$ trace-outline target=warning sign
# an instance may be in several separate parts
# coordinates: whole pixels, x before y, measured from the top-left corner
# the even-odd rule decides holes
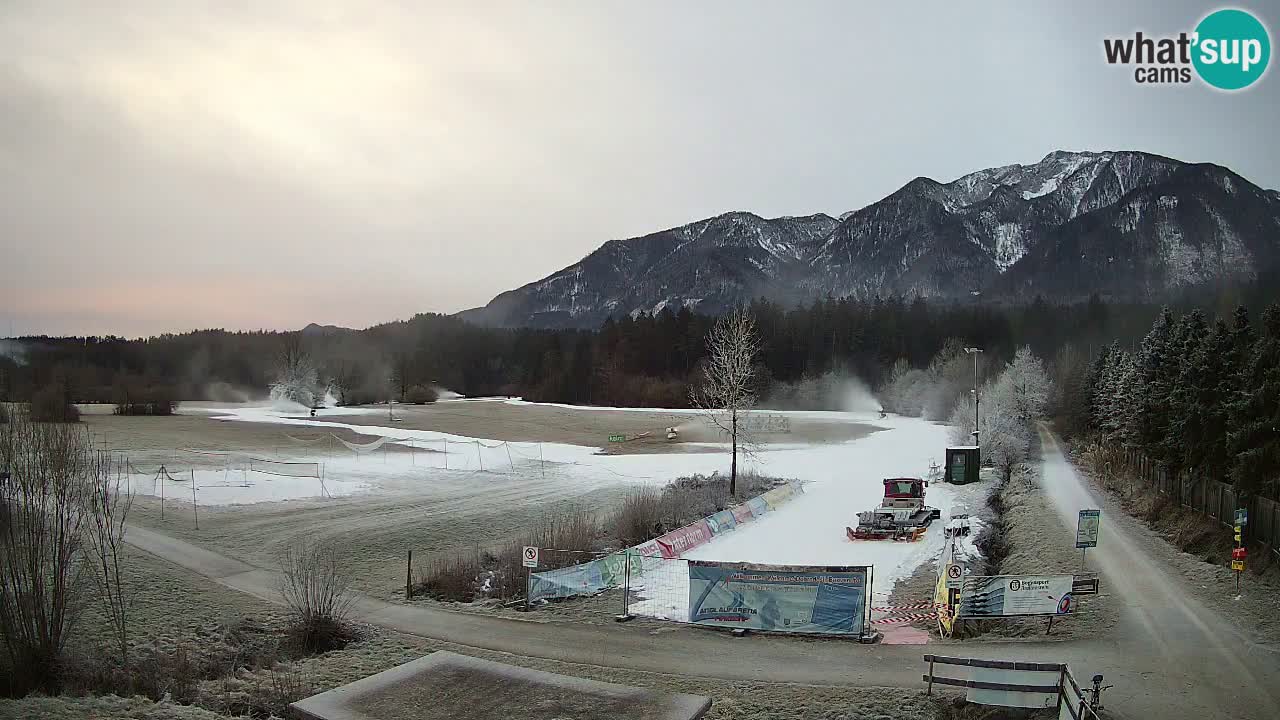
[[[1232,560],[1232,571],[1243,571],[1245,568],[1245,562],[1242,560]]]
[[[947,588],[960,588],[962,583],[963,568],[958,564],[952,563],[947,565],[946,570],[946,582],[945,584]]]
[[[539,548],[532,546],[523,546],[523,567],[536,568],[539,564]]]

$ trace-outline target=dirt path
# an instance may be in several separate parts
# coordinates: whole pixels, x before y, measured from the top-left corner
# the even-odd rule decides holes
[[[1040,432],[1043,448],[1042,486],[1066,526],[1075,527],[1079,509],[1100,508],[1104,512],[1099,547],[1090,553],[1088,566],[1101,572],[1122,612],[1115,635],[1115,651],[1135,664],[1152,657],[1165,667],[1187,674],[1189,684],[1184,695],[1184,709],[1199,717],[1228,717],[1251,711],[1263,717],[1275,717],[1280,711],[1280,648],[1257,641],[1254,635],[1200,602],[1168,565],[1152,537],[1101,493],[1094,492],[1064,457],[1055,438],[1042,425]]]
[[[912,646],[861,645],[845,642],[757,636],[746,640],[694,627],[672,625],[668,632],[652,632],[623,625],[582,625],[526,621],[453,612],[430,607],[400,605],[361,596],[354,608],[357,619],[408,634],[534,658],[614,668],[734,681],[760,681],[859,687],[890,686],[920,688],[923,648]],[[1117,688],[1107,698],[1108,707],[1121,718],[1273,718],[1275,708],[1261,683],[1274,681],[1274,662],[1268,678],[1255,666],[1254,681],[1231,677],[1231,667],[1207,668],[1214,661],[1197,660],[1199,649],[1188,644],[1162,642],[1150,635],[1144,644],[1140,636],[1119,644],[1107,639],[1066,643],[948,644],[947,654],[1019,660],[1069,662],[1079,678],[1102,672]],[[140,527],[129,528],[129,543],[234,589],[273,603],[280,602],[276,574]]]

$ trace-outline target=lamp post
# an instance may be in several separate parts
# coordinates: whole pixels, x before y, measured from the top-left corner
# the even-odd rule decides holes
[[[974,444],[980,447],[979,422],[979,406],[978,383],[978,355],[984,351],[980,348],[976,347],[965,347],[964,352],[973,356],[974,360],[974,384],[973,391],[975,410]]]

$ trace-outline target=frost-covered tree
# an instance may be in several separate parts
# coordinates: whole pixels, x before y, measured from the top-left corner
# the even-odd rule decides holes
[[[324,390],[319,385],[318,371],[310,355],[304,348],[299,334],[295,333],[285,337],[275,358],[275,378],[270,387],[271,400],[285,400],[311,407]]]
[[[735,494],[739,451],[749,451],[750,439],[744,421],[756,402],[756,394],[758,366],[756,360],[760,347],[752,317],[746,309],[738,308],[720,318],[707,336],[708,357],[703,361],[703,380],[690,391],[692,405],[703,410],[706,417],[730,439],[732,456],[729,495]]]
[[[1171,420],[1170,398],[1179,365],[1174,352],[1174,323],[1171,312],[1166,306],[1161,312],[1140,346],[1135,363],[1137,375],[1136,394],[1134,398],[1136,405],[1131,433],[1132,440],[1145,449],[1152,450],[1157,448],[1168,431]]]
[[[1269,487],[1273,489],[1280,475],[1280,302],[1270,306],[1263,314],[1261,332],[1255,343],[1244,374],[1250,379],[1250,390],[1242,394],[1231,409],[1230,453],[1234,456],[1232,475],[1236,486],[1244,492],[1252,494]]]
[[[1000,471],[1006,481],[1011,477],[1013,469],[1026,462],[1030,452],[1033,432],[1033,423],[1039,416],[1032,418],[1032,422],[1025,422],[1019,417],[1020,407],[1019,390],[1011,373],[1006,370],[982,397],[983,410],[980,431],[983,460]]]
[[[1010,477],[1014,468],[1027,461],[1035,435],[1035,423],[1044,417],[1052,383],[1042,361],[1027,346],[1016,352],[1014,358],[995,379],[979,387],[980,413],[977,421],[983,462],[997,468],[1006,480]],[[950,418],[953,441],[971,443],[974,426],[974,398],[970,394],[960,396],[954,404]]]
[[[1002,374],[1002,380],[1009,384],[1013,412],[1018,422],[1028,427],[1044,415],[1052,387],[1052,383],[1042,360],[1034,354],[1029,346],[1022,346],[1015,354],[1014,358]]]

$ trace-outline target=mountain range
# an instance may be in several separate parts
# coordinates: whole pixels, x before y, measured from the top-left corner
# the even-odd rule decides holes
[[[732,212],[647,235],[607,242],[575,264],[527,285],[498,295],[484,307],[463,311],[462,318],[489,326],[596,327],[607,317],[685,307],[710,314],[760,296],[790,305],[828,296],[862,299],[892,296],[1027,302],[1038,296],[1053,301],[1073,301],[1097,294],[1107,299],[1157,302],[1190,287],[1227,280],[1251,280],[1280,261],[1280,193],[1260,188],[1224,166],[1186,162],[1143,152],[1055,152],[1034,164],[982,169],[945,184],[920,176],[878,202],[834,217],[825,214],[767,219],[748,212]]]

